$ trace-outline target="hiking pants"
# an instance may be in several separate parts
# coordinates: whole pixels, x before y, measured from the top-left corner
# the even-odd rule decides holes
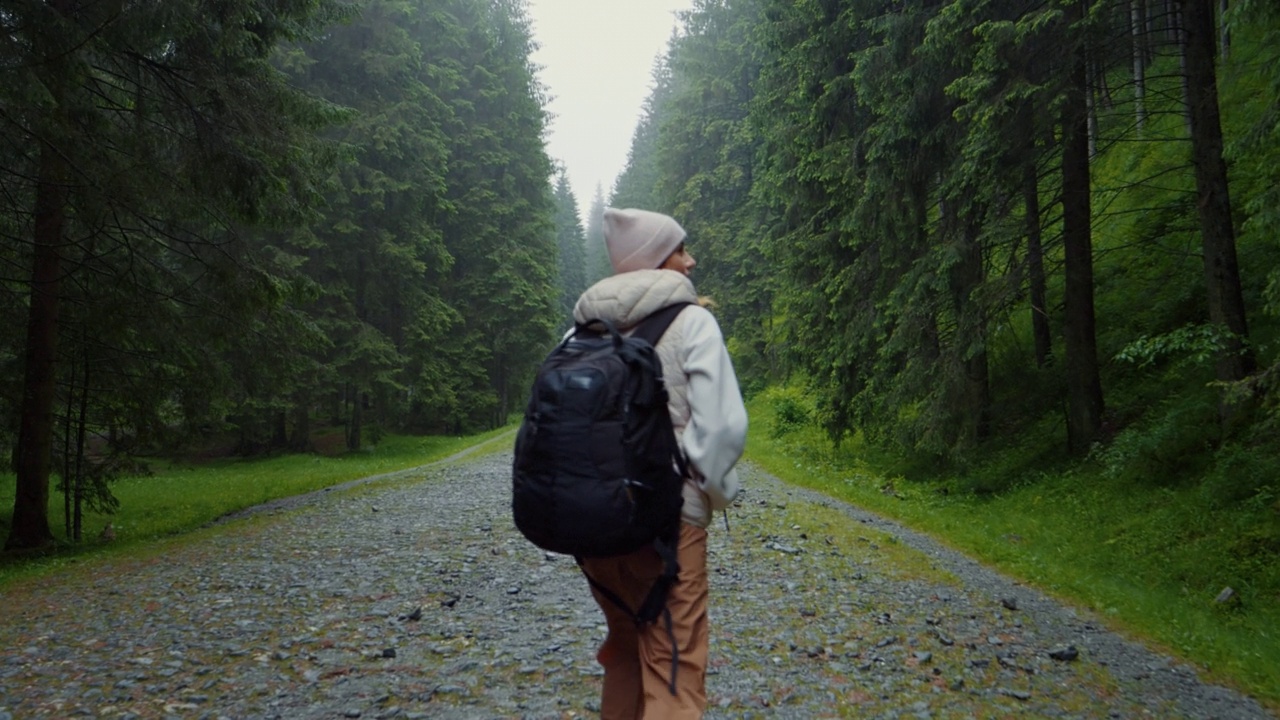
[[[668,597],[674,637],[679,651],[675,696],[671,694],[672,648],[665,620],[661,615],[655,622],[637,627],[632,617],[593,589],[593,593],[606,618],[608,634],[596,657],[605,670],[600,714],[603,720],[680,720],[701,718],[706,705],[705,679],[708,656],[709,632],[708,618],[707,531],[682,522],[678,547],[679,576]],[[586,559],[583,566],[593,579],[635,608],[642,601],[663,565],[653,548],[646,548],[622,557]]]

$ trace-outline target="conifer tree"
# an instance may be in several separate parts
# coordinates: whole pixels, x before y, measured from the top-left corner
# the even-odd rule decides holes
[[[298,219],[299,201],[311,195],[313,146],[307,132],[327,120],[325,108],[291,90],[269,61],[277,42],[300,39],[336,15],[334,3],[243,0],[221,4],[216,10],[163,3],[91,4],[61,1],[14,6],[5,12],[7,43],[0,104],[14,110],[6,114],[6,158],[4,214],[17,218],[17,233],[30,241],[25,369],[16,456],[18,486],[7,548],[40,547],[53,540],[46,518],[63,299],[82,274],[95,272],[116,273],[123,255],[159,271],[152,277],[165,284],[137,289],[201,307],[205,298],[188,297],[196,288],[270,282],[265,264],[257,270],[240,230],[245,224]],[[142,278],[127,271],[110,276],[126,285]]]
[[[558,263],[560,298],[559,309],[559,322],[566,328],[572,317],[572,311],[577,299],[586,288],[586,256],[585,235],[582,227],[577,203],[570,186],[564,169],[560,168],[557,173],[555,189],[556,209],[555,223],[558,252]]]
[[[1179,7],[1184,23],[1188,113],[1197,198],[1196,207],[1199,220],[1210,323],[1225,329],[1226,338],[1217,360],[1217,379],[1226,382],[1239,381],[1256,368],[1254,351],[1248,344],[1249,337],[1226,166],[1224,159],[1216,73],[1216,36],[1213,0],[1181,0]]]
[[[588,215],[585,235],[586,251],[586,280],[588,286],[597,281],[613,274],[603,234],[603,214],[606,207],[602,186],[597,184]]]
[[[558,301],[551,162],[542,143],[545,121],[541,92],[529,59],[532,45],[522,3],[515,0],[485,4],[454,0],[453,14],[462,31],[460,48],[455,44],[447,62],[456,72],[456,88],[449,99],[454,114],[448,129],[451,159],[446,177],[446,196],[453,211],[441,219],[444,243],[455,260],[446,283],[445,298],[461,317],[444,352],[452,367],[447,383],[455,403],[446,413],[453,427],[491,427],[501,424],[525,390],[534,367],[527,359],[540,356],[554,334]]]

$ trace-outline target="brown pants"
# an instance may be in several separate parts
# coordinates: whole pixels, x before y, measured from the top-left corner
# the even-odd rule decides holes
[[[664,617],[638,628],[629,615],[593,589],[593,593],[606,618],[608,634],[596,657],[604,669],[601,712],[603,720],[677,720],[701,718],[706,706],[705,678],[709,646],[707,552],[707,532],[682,522],[678,548],[679,576],[669,595],[667,605],[678,652],[675,695],[671,695],[672,647]],[[618,558],[586,559],[583,567],[596,582],[609,589],[635,609],[661,571],[662,563],[654,549],[647,548]]]

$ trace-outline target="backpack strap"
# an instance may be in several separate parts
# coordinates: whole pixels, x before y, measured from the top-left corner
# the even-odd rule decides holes
[[[643,318],[635,325],[631,335],[645,340],[652,346],[656,347],[661,338],[670,325],[684,308],[695,303],[682,301],[664,307]],[[601,318],[594,318],[581,323],[575,323],[573,330],[568,336],[566,340],[580,333],[588,333],[596,335],[612,335],[617,339],[620,335],[614,324]]]
[[[655,539],[653,545],[663,562],[663,572],[655,581],[637,612],[637,617],[645,622],[655,621],[659,615],[663,616],[672,652],[672,667],[669,679],[669,691],[673,697],[677,695],[676,678],[679,660],[679,646],[674,635],[673,622],[667,600],[671,587],[676,583],[680,569],[677,558],[679,535],[678,528],[674,537],[669,539],[661,537]]]
[[[647,594],[634,610],[615,593],[594,579],[587,573],[582,556],[573,556],[590,585],[614,605],[628,614],[639,625],[647,624],[655,621],[665,608],[667,595],[677,579],[680,568],[677,559],[678,536],[675,540],[664,538],[655,539],[652,546],[659,556],[663,564],[663,570]]]
[[[679,660],[679,647],[674,634],[673,621],[666,601],[670,590],[676,582],[680,568],[677,559],[679,537],[678,528],[673,537],[660,537],[655,539],[652,546],[663,563],[662,571],[638,607],[634,610],[616,594],[590,576],[585,567],[583,558],[575,556],[575,560],[589,584],[610,602],[629,615],[638,626],[654,622],[661,616],[664,620],[672,651],[672,666],[668,688],[673,697],[677,695],[676,678]]]
[[[684,308],[694,303],[680,302],[665,307],[649,315],[642,320],[637,325],[632,333],[632,337],[642,338],[655,347],[671,324]]]
[[[679,523],[668,536],[655,538],[652,546],[662,561],[663,570],[637,608],[633,609],[616,594],[591,577],[586,571],[581,557],[574,557],[590,585],[610,602],[631,616],[637,625],[652,623],[662,616],[670,640],[672,651],[672,669],[669,681],[669,690],[674,697],[676,693],[676,675],[679,659],[678,645],[674,636],[673,621],[666,603],[671,587],[676,583],[680,569],[677,558],[677,548],[679,540]],[[643,339],[655,347],[675,319],[691,302],[679,302],[665,307],[647,316],[634,329],[630,336]],[[673,459],[683,478],[688,476],[687,464],[683,454],[677,450]],[[608,331],[617,334],[608,323],[603,323]]]
[[[656,348],[662,337],[678,315],[687,307],[695,303],[684,301],[669,305],[647,316],[634,327],[631,336],[643,339]],[[674,460],[682,478],[689,477],[688,465],[683,453],[677,449]],[[671,561],[674,565],[674,553]]]

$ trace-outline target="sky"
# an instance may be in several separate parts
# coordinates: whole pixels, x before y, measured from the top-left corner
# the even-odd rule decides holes
[[[663,53],[676,25],[675,11],[690,9],[693,0],[528,0],[527,10],[535,40],[540,46],[532,58],[550,100],[547,109],[551,116],[547,144],[549,156],[564,165],[583,218],[589,210],[598,183],[607,202],[614,181],[624,168],[632,136],[652,83],[652,70],[656,58]]]

